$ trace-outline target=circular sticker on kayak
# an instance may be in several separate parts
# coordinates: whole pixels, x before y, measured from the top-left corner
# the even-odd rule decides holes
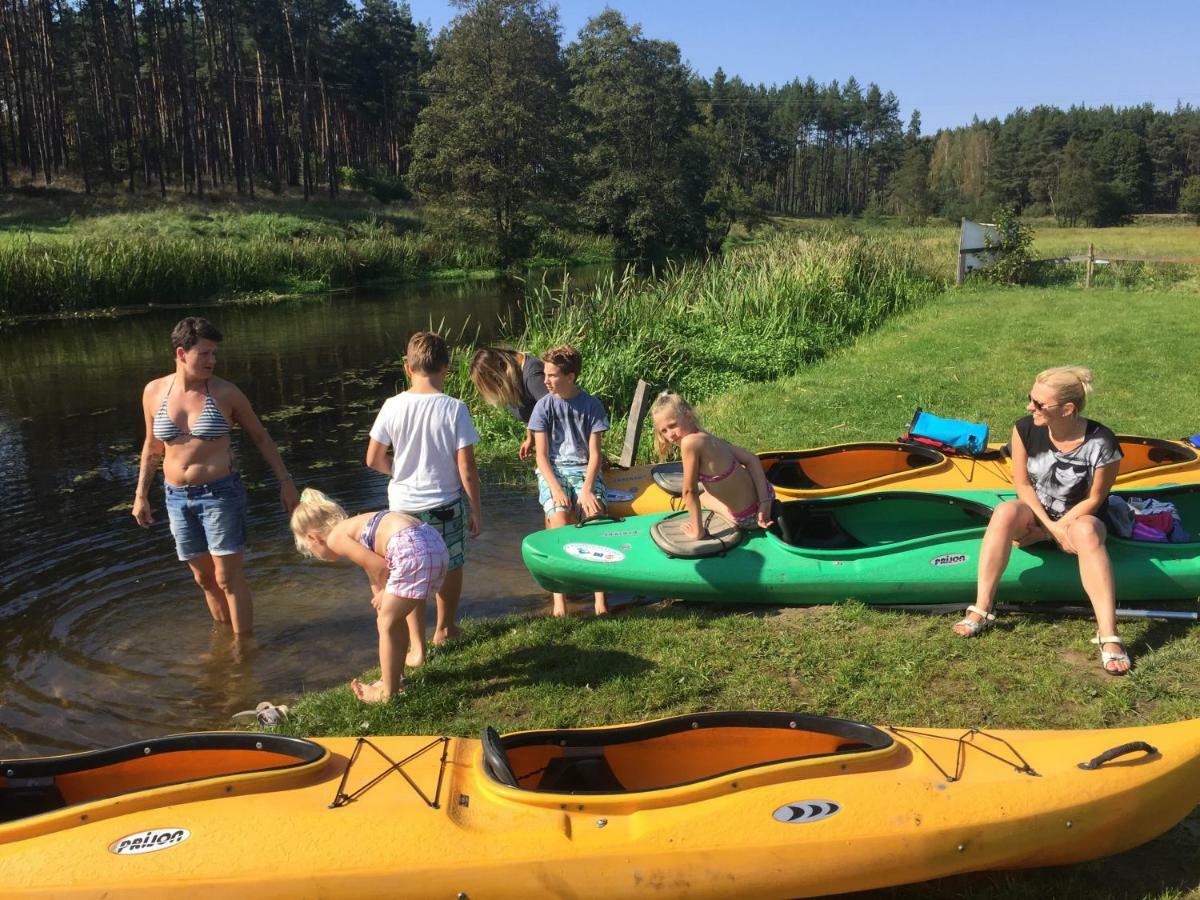
[[[936,567],[942,567],[959,565],[968,561],[968,555],[959,553],[946,554],[936,557],[930,561],[930,565]]]
[[[609,488],[605,491],[607,502],[628,502],[633,500],[635,495],[631,492]]]
[[[132,834],[118,840],[109,846],[111,852],[118,855],[133,855],[154,852],[172,847],[177,845],[190,837],[190,833],[187,829],[177,828],[166,828],[164,829],[152,829]]]
[[[836,802],[824,800],[806,800],[782,806],[774,811],[773,818],[782,823],[803,823],[819,821],[830,817],[840,811],[840,805]]]
[[[591,562],[606,563],[615,563],[623,561],[625,557],[624,553],[614,549],[600,545],[589,543],[568,543],[563,548],[565,553],[572,557]]]

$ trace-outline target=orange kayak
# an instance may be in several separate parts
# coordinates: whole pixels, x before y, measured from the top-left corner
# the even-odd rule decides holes
[[[484,734],[481,740],[431,736],[302,739],[260,734],[186,734],[93,753],[37,760],[3,760],[0,778],[0,890],[5,898],[304,898],[727,897],[796,898],[876,888],[974,871],[1068,864],[1117,853],[1152,839],[1177,824],[1200,801],[1200,720],[1108,730],[1047,731],[899,728],[786,712],[709,712],[616,727]]]
[[[862,442],[799,450],[761,452],[758,456],[780,500],[819,498],[890,489],[943,492],[1009,490],[1012,486],[1010,461],[997,443],[979,458],[947,456],[928,446],[897,442]],[[1124,454],[1115,487],[1122,489],[1200,483],[1200,453],[1186,442],[1135,436],[1118,436]],[[681,509],[682,467],[679,461],[607,470],[604,475],[610,514],[622,517]]]

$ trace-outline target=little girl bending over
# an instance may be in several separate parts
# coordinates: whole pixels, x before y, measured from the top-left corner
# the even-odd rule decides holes
[[[384,702],[400,691],[410,638],[418,646],[425,641],[416,612],[441,586],[448,569],[448,552],[442,537],[434,528],[404,513],[384,511],[349,516],[339,504],[318,490],[306,487],[290,519],[296,545],[302,554],[328,562],[347,557],[367,573],[373,595],[372,604],[377,611],[381,680],[365,685],[356,678],[349,683],[358,699],[370,703]]]
[[[656,447],[661,459],[665,459],[672,445],[679,445],[683,466],[683,497],[691,519],[684,527],[684,532],[697,541],[706,536],[701,515],[701,506],[720,513],[744,528],[765,528],[770,525],[774,492],[767,480],[760,461],[753,453],[718,438],[703,430],[692,407],[676,393],[664,390],[656,399],[651,409]],[[699,484],[704,484],[705,494],[701,500]]]

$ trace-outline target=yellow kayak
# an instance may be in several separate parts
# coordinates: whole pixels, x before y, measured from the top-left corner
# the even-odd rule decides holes
[[[299,739],[274,735],[213,733],[164,738],[104,751],[42,759],[0,761],[0,879],[4,896],[155,898],[176,897],[334,898],[591,896],[804,897],[914,882],[971,871],[1074,863],[1127,850],[1172,828],[1200,802],[1200,721],[1097,731],[995,731],[897,728],[787,712],[717,712],[595,729],[517,732],[500,737],[489,728],[481,740],[439,737]]]
[[[780,500],[827,497],[889,489],[932,491],[1005,490],[1012,486],[1010,461],[996,443],[978,458],[948,456],[924,445],[895,442],[860,442],[801,450],[763,452],[758,455]],[[1200,453],[1187,442],[1132,436],[1118,436],[1124,454],[1115,487],[1127,489],[1200,482]],[[610,514],[623,517],[681,509],[682,467],[679,461],[608,470],[604,474]]]

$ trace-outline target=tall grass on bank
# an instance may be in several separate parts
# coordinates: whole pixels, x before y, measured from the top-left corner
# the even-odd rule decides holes
[[[81,234],[11,237],[0,242],[0,316],[58,314],[150,304],[181,303],[247,291],[270,290],[311,292],[387,279],[399,280],[498,268],[502,262],[492,250],[417,232],[396,234],[385,223],[357,222],[347,229],[318,228],[299,234],[278,230],[289,223],[277,217],[247,215],[231,220],[229,233],[187,233],[175,220],[143,222],[133,219],[124,235],[109,227],[94,226]],[[570,261],[612,258],[611,242],[551,231],[537,245],[538,262]]]
[[[68,242],[16,241],[0,244],[0,315],[24,315],[71,312],[159,303],[187,302],[225,293],[307,285],[322,288],[350,285],[384,277],[412,278],[441,269],[484,268],[492,262],[460,247],[446,248],[422,236],[311,239],[282,241],[266,239],[224,241],[132,235],[125,238],[86,238]]]
[[[603,400],[614,415],[627,410],[639,378],[674,389],[695,402],[742,384],[771,380],[790,374],[876,327],[900,311],[920,305],[944,287],[923,265],[919,252],[904,242],[826,231],[802,237],[790,235],[733,250],[718,260],[671,265],[658,277],[643,278],[628,269],[623,277],[610,277],[588,291],[537,289],[524,300],[524,329],[507,335],[511,345],[536,352],[565,342],[577,346],[584,357],[580,385]],[[612,434],[621,434],[616,420]]]

